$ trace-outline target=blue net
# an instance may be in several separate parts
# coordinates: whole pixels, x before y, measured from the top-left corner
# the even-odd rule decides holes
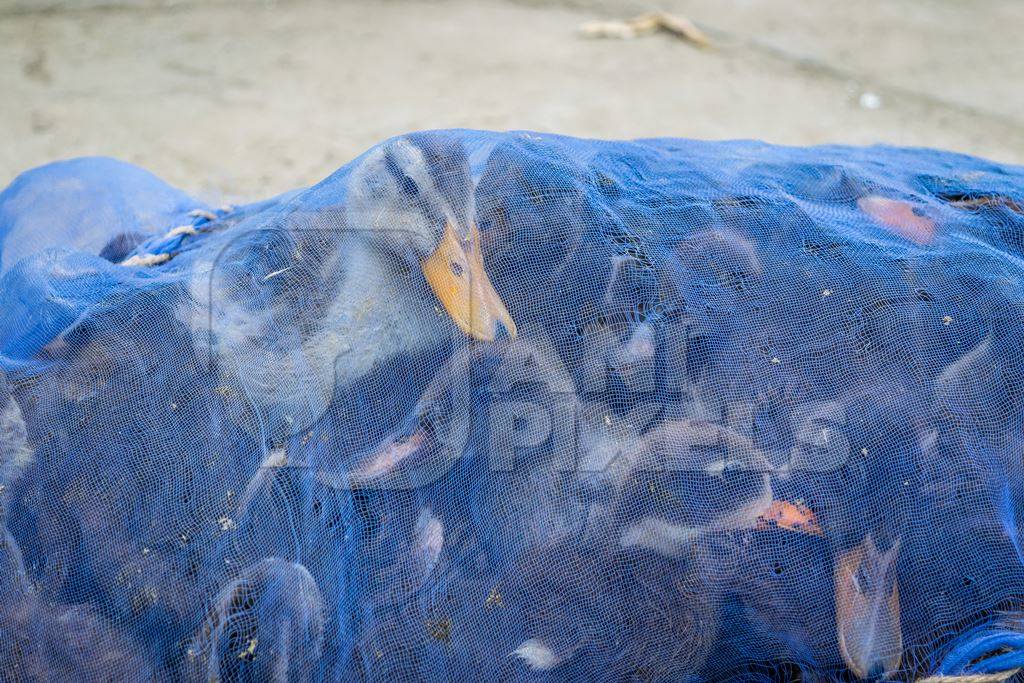
[[[1024,169],[938,151],[889,148],[781,148],[757,142],[597,142],[537,134],[441,131],[406,135],[380,144],[313,187],[242,207],[210,207],[133,166],[104,158],[64,161],[24,173],[0,195],[0,664],[3,680],[521,680],[668,681],[886,679],[1009,672],[1024,665],[1024,473]]]

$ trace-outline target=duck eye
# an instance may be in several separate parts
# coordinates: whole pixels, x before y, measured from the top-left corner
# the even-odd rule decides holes
[[[400,181],[403,194],[408,196],[415,197],[419,195],[419,187],[408,175],[403,175]]]

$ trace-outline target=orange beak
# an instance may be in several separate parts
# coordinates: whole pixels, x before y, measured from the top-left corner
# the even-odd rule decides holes
[[[484,268],[480,245],[480,235],[477,227],[472,225],[466,238],[459,238],[452,224],[448,222],[439,247],[421,265],[426,280],[447,312],[462,331],[477,340],[490,341],[496,337],[496,326],[500,323],[514,339],[517,332],[515,324],[501,299],[495,290]]]
[[[773,500],[768,509],[758,517],[755,528],[759,530],[768,529],[774,527],[815,536],[823,536],[823,531],[817,520],[815,513],[808,507],[802,503],[777,500]]]
[[[860,545],[838,557],[835,566],[835,593],[839,649],[848,667],[861,679],[893,674],[899,667],[903,646],[900,618],[899,594],[895,576],[894,563],[899,541],[886,553],[880,553],[869,534]]]

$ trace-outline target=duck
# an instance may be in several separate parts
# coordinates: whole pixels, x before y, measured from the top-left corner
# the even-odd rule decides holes
[[[839,649],[848,668],[860,679],[894,675],[899,669],[903,651],[903,640],[900,616],[899,589],[896,574],[896,560],[901,540],[897,539],[885,549],[880,549],[870,532],[857,546],[837,556],[834,567],[837,636]]]
[[[454,352],[397,427],[374,446],[354,454],[347,468],[319,467],[316,477],[321,483],[338,490],[358,490],[361,496],[389,510],[390,532],[411,539],[403,542],[389,540],[381,544],[390,552],[423,537],[423,529],[459,529],[468,522],[495,562],[508,561],[529,549],[574,535],[587,523],[589,502],[582,486],[577,485],[576,418],[579,408],[572,379],[552,348],[540,341],[523,338],[501,340],[484,347],[467,347]]]
[[[670,558],[649,548],[584,545],[576,538],[537,548],[508,568],[496,585],[506,608],[514,613],[519,628],[504,635],[520,637],[508,653],[522,679],[619,681],[624,680],[695,680],[719,634],[722,595],[714,571],[698,553],[685,558]]]
[[[474,203],[475,187],[467,151],[459,140],[428,132],[397,137],[374,148],[345,168],[277,208],[251,218],[217,239],[224,241],[214,261],[196,270],[191,289],[197,305],[191,313],[196,338],[205,338],[226,385],[239,385],[247,403],[239,412],[257,407],[264,431],[286,427],[294,434],[321,418],[338,391],[342,394],[392,358],[419,355],[435,368],[460,340],[490,342],[500,335],[517,336],[516,324],[485,268]]]
[[[6,509],[7,491],[12,485],[31,464],[34,458],[34,451],[28,441],[27,429],[22,409],[13,394],[12,388],[4,372],[0,370],[0,485],[4,490],[0,492],[0,512]]]
[[[267,557],[246,568],[241,574],[227,582],[218,593],[206,619],[186,650],[185,671],[196,680],[281,680],[312,681],[319,677],[325,634],[325,605],[319,586],[305,566],[276,557]]]
[[[350,308],[376,296],[371,284],[385,273],[394,274],[394,260],[420,269],[424,280],[457,327],[475,340],[493,340],[500,326],[515,338],[516,327],[502,299],[495,290],[484,267],[481,249],[481,235],[475,219],[474,188],[468,154],[460,141],[427,133],[398,137],[372,152],[358,164],[351,177],[344,212],[347,231],[345,255],[348,271],[345,290]]]
[[[5,679],[31,681],[65,680],[80,677],[86,680],[114,679],[128,681],[154,680],[154,674],[139,643],[127,637],[111,623],[85,605],[65,605],[37,592],[26,567],[20,546],[4,524],[0,520],[0,628],[5,636],[0,639],[0,661],[4,661]]]

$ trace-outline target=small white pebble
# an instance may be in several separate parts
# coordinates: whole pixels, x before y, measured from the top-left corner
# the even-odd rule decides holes
[[[952,323],[953,319],[951,316],[947,315],[942,318],[944,326],[948,326]]]
[[[631,39],[637,37],[637,30],[624,22],[612,21],[595,21],[583,24],[580,28],[580,32],[584,37],[591,38],[600,38]]]
[[[231,519],[225,516],[217,520],[218,525],[222,531],[228,531],[237,528],[237,524]]]
[[[828,289],[824,289],[822,292],[822,297],[827,297],[832,295],[832,290]]]
[[[870,92],[865,92],[860,95],[859,104],[862,108],[870,110],[876,110],[882,107],[882,99],[878,94]]]
[[[778,357],[774,357],[771,359],[771,363],[774,364],[779,364],[782,362],[781,361]]]

